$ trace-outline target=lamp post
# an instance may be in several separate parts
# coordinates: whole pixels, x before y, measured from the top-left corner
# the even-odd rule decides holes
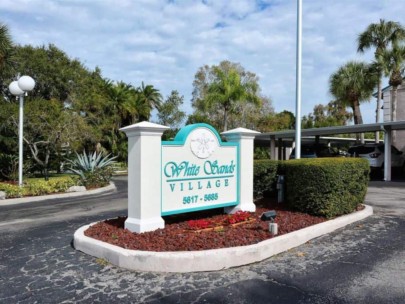
[[[300,160],[301,156],[301,76],[302,54],[302,0],[297,0],[297,38],[296,61],[296,112],[295,141],[296,145],[295,150],[295,158]]]
[[[19,137],[19,186],[21,187],[23,184],[23,116],[24,94],[33,89],[35,85],[35,81],[29,76],[22,76],[16,81],[10,82],[9,89],[12,94],[19,97],[19,133],[18,131]]]

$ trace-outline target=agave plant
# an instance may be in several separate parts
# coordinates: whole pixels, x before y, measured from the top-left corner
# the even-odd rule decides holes
[[[95,152],[86,154],[84,150],[82,154],[76,153],[77,157],[75,160],[67,160],[70,162],[71,166],[70,170],[76,174],[79,175],[84,185],[94,187],[103,185],[108,182],[111,177],[112,170],[109,170],[115,162],[115,157],[110,157],[110,154],[103,156],[104,154]]]

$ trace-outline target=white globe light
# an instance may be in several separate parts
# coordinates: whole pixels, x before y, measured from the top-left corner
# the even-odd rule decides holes
[[[13,95],[18,96],[24,94],[24,91],[19,87],[18,82],[19,81],[14,81],[12,82],[11,82],[9,86],[9,90]]]
[[[21,89],[26,92],[29,91],[30,91],[34,88],[35,84],[35,83],[34,79],[29,76],[21,76],[18,81],[18,85],[20,88]]]

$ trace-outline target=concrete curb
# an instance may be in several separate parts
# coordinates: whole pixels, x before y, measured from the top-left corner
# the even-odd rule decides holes
[[[362,220],[374,213],[372,207],[366,205],[364,209],[360,211],[302,229],[291,233],[276,237],[253,245],[219,249],[201,251],[163,252],[154,252],[130,250],[113,245],[85,236],[84,231],[93,224],[87,225],[80,228],[74,233],[74,247],[78,250],[98,258],[102,258],[117,266],[138,271],[169,272],[178,272],[183,273],[188,272],[211,271],[219,270],[248,264],[264,260],[272,256],[303,244],[314,238],[327,234],[354,222]]]
[[[19,198],[7,199],[0,201],[0,206],[13,205],[17,204],[34,202],[47,200],[51,199],[62,198],[80,197],[85,196],[104,193],[106,192],[115,191],[117,190],[115,185],[112,181],[108,186],[96,189],[86,191],[82,192],[75,192],[65,193],[53,194],[41,196],[35,196]]]

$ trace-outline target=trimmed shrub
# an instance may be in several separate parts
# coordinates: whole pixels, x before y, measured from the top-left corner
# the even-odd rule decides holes
[[[35,196],[43,195],[62,192],[66,192],[69,187],[74,186],[78,184],[78,178],[75,176],[63,176],[61,177],[55,177],[51,178],[47,181],[43,179],[32,179],[28,180],[28,181],[24,187],[29,194],[26,195]]]
[[[278,163],[280,162],[273,160],[254,160],[254,198],[260,198],[270,193],[275,191],[275,185],[277,173]]]
[[[83,173],[83,177],[80,180],[80,184],[84,186],[88,189],[97,188],[106,186],[110,183],[114,170],[112,167],[106,167],[104,168],[97,168],[92,171],[88,171]]]
[[[4,191],[6,194],[6,198],[13,198],[22,197],[24,194],[25,193],[24,188],[20,188],[18,185],[5,183],[0,183],[0,191]]]
[[[36,196],[64,192],[70,187],[78,184],[78,178],[75,176],[62,176],[60,177],[53,177],[46,181],[43,179],[30,179],[26,180],[23,187],[19,187],[17,184],[0,183],[0,191],[6,192],[6,198],[14,198],[26,196]]]
[[[287,204],[292,208],[313,215],[324,216],[329,218],[352,212],[363,202],[367,191],[369,176],[369,165],[367,160],[359,158],[320,158],[316,159],[302,159],[283,162],[282,166],[285,175],[286,197]]]

